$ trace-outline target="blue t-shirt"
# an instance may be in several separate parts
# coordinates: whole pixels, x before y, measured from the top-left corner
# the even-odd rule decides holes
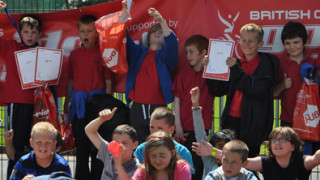
[[[53,160],[49,166],[45,168],[39,166],[36,162],[34,151],[31,151],[31,152],[21,157],[20,159],[15,165],[9,180],[18,180],[23,179],[26,175],[31,174],[35,176],[36,177],[42,175],[47,175],[52,173],[53,172],[62,171],[70,175],[71,177],[71,173],[68,162],[61,156],[55,153],[53,155]]]
[[[195,173],[193,167],[193,163],[191,154],[189,150],[184,146],[175,141],[174,142],[176,150],[176,151],[181,157],[184,160],[191,166],[190,168],[191,174],[193,174]],[[143,142],[145,143],[140,144],[135,151],[135,155],[136,157],[142,165],[144,159],[144,155],[143,157],[145,146],[146,146],[146,142]]]

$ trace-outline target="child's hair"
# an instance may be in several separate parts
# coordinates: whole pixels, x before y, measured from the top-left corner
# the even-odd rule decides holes
[[[261,42],[263,40],[264,32],[261,26],[257,24],[253,23],[250,23],[245,25],[241,28],[240,32],[241,36],[244,32],[251,32],[256,33],[258,41],[259,42]]]
[[[31,135],[31,139],[34,139],[36,135],[40,135],[38,134],[45,135],[43,134],[47,135],[51,135],[53,137],[53,141],[56,141],[57,134],[57,130],[55,128],[51,123],[47,122],[39,122],[35,124],[32,128]]]
[[[233,140],[225,144],[223,148],[223,152],[228,151],[232,152],[233,153],[237,153],[241,155],[242,163],[246,161],[248,156],[249,150],[249,149],[245,143],[243,141],[239,140]]]
[[[148,175],[151,175],[152,179],[155,179],[155,175],[156,169],[150,164],[149,157],[149,153],[153,150],[160,147],[164,146],[164,147],[168,148],[168,150],[172,152],[175,151],[175,147],[172,137],[168,134],[162,131],[158,131],[150,135],[147,139],[147,141],[144,152],[144,163],[146,175],[145,173],[145,179],[150,179]],[[172,157],[167,169],[169,180],[173,180],[174,178],[174,171],[176,164],[176,163],[180,158],[180,156],[175,152],[175,153]]]
[[[215,144],[221,141],[224,141],[226,143],[235,139],[235,132],[233,130],[229,129],[224,129],[218,132],[213,133],[209,135],[209,143],[213,145],[214,147],[215,145]]]
[[[298,37],[302,38],[303,44],[306,44],[307,42],[308,36],[306,28],[302,23],[298,22],[289,21],[284,27],[282,32],[281,35],[281,39],[283,44],[286,39],[292,39]]]
[[[150,29],[147,34],[147,47],[150,47],[150,37],[151,33],[155,32],[159,30],[162,30],[162,28],[160,24],[156,24],[154,25],[150,28]]]
[[[117,126],[115,130],[113,131],[112,136],[112,138],[115,134],[120,135],[125,134],[129,135],[129,136],[133,141],[133,142],[137,141],[137,135],[136,131],[132,126],[125,124]]]
[[[36,28],[40,34],[41,30],[42,32],[42,23],[40,19],[38,17],[34,16],[26,15],[28,16],[23,16],[20,21],[19,24],[19,30],[21,31],[24,25],[26,25],[30,27],[31,29]]]
[[[166,121],[164,122],[170,126],[174,126],[175,124],[175,116],[172,110],[166,107],[159,107],[155,109],[151,115],[151,119],[162,120],[162,119]]]
[[[194,35],[190,37],[186,40],[185,45],[185,47],[192,45],[196,46],[198,50],[200,53],[204,50],[208,51],[209,40],[205,37],[201,35]]]
[[[291,156],[291,160],[290,161],[294,160],[295,158],[296,157],[301,154],[303,146],[303,142],[300,140],[299,136],[292,128],[288,127],[277,127],[270,133],[268,143],[268,149],[270,153],[269,155],[270,157],[274,157],[274,155],[271,148],[271,141],[272,139],[276,139],[278,135],[281,135],[281,137],[286,139],[288,141],[293,145],[294,145],[294,150]]]
[[[94,23],[97,19],[98,18],[92,15],[85,15],[81,17],[78,21],[78,28],[80,23],[85,24],[87,24]]]

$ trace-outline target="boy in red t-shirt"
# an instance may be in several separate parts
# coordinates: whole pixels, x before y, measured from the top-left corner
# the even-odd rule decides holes
[[[75,138],[76,150],[76,166],[75,179],[100,179],[103,167],[102,162],[96,158],[97,152],[86,135],[84,129],[89,122],[97,117],[97,113],[92,104],[92,98],[94,94],[112,94],[111,72],[109,69],[102,65],[102,60],[99,46],[97,42],[98,34],[95,28],[96,17],[89,15],[84,15],[78,22],[78,27],[80,39],[82,43],[81,47],[71,52],[69,59],[70,67],[69,81],[67,87],[66,98],[64,106],[64,112],[69,114],[69,119],[72,123],[72,128]],[[91,173],[88,165],[90,153],[91,155]],[[69,102],[71,98],[71,103],[69,108]]]
[[[196,141],[195,136],[192,115],[192,103],[190,97],[190,93],[191,89],[198,86],[201,92],[200,104],[203,109],[203,117],[205,128],[207,131],[211,128],[212,122],[212,118],[213,96],[209,93],[206,81],[202,76],[203,73],[202,60],[207,53],[208,46],[209,42],[208,39],[201,35],[193,35],[186,40],[185,44],[186,58],[190,65],[190,67],[184,70],[177,75],[175,79],[172,87],[172,91],[175,96],[174,100],[176,127],[175,137],[181,142],[185,141],[184,144],[192,154],[192,158],[194,165],[195,169],[195,173],[192,177],[202,177],[203,169],[203,163],[201,157],[196,155],[191,148],[192,142]],[[184,134],[188,134],[188,136],[184,137]]]
[[[20,80],[14,55],[14,52],[25,49],[38,46],[37,40],[41,35],[41,22],[38,18],[29,16],[24,16],[19,23],[19,29],[21,36],[23,42],[18,42],[14,40],[7,40],[0,38],[0,51],[6,64],[7,73],[5,81],[3,96],[3,101],[8,104],[8,115],[10,118],[10,128],[12,128],[14,132],[19,132],[13,138],[12,142],[14,147],[16,151],[14,155],[14,160],[9,160],[8,169],[7,175],[10,176],[11,172],[16,161],[20,159],[20,157],[26,153],[25,150],[30,150],[29,140],[31,129],[31,123],[33,115],[33,95],[34,89],[29,89],[23,90],[21,87]],[[7,5],[2,1],[0,1],[0,11],[4,9]]]

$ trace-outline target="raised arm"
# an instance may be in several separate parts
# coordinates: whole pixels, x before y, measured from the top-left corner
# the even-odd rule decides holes
[[[206,134],[202,116],[201,109],[199,102],[200,96],[200,89],[197,87],[193,88],[192,88],[190,92],[192,105],[193,121],[194,126],[195,130],[195,135],[197,142],[201,143],[201,140],[203,140],[207,141],[208,139]]]
[[[110,120],[113,116],[117,109],[116,107],[111,111],[110,109],[106,109],[102,111],[100,111],[99,116],[99,117],[92,121],[85,127],[85,131],[87,135],[90,140],[95,146],[99,151],[101,144],[103,140],[103,138],[99,135],[98,130],[101,124],[105,122],[106,121]]]
[[[306,156],[306,158],[304,160],[304,166],[307,170],[311,170],[315,167],[320,164],[320,150],[317,150],[315,154],[311,156]]]
[[[5,149],[7,157],[11,160],[14,160],[15,149],[13,145],[12,141],[14,134],[13,130],[12,129],[4,133],[5,145]]]
[[[0,1],[0,11],[1,11],[6,8],[6,3],[5,3],[2,1]]]
[[[171,33],[169,28],[165,21],[159,12],[160,11],[158,11],[154,8],[149,8],[148,11],[149,15],[153,16],[155,20],[159,21],[160,24],[164,35],[166,37],[170,35],[170,33]]]

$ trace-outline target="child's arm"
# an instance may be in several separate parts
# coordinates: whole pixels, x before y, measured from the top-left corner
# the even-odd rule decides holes
[[[131,180],[131,176],[130,178],[129,176],[124,169],[122,165],[122,159],[125,153],[126,149],[121,143],[120,145],[120,153],[118,157],[116,159],[114,156],[114,161],[116,169],[117,169],[118,175],[120,180]]]
[[[284,80],[280,83],[274,88],[274,92],[273,96],[275,97],[280,95],[282,91],[286,90],[287,89],[291,88],[292,84],[292,82],[291,78],[287,77],[287,76],[284,72]]]
[[[176,97],[174,99],[175,118],[175,126],[176,124],[175,136],[178,140],[182,141],[184,138],[183,128],[182,125],[180,115],[180,105],[181,101],[180,98]]]
[[[253,158],[248,158],[247,164],[245,166],[246,169],[253,171],[261,171],[259,172],[263,171],[262,165],[262,161],[261,157],[257,157]]]
[[[158,20],[161,26],[163,33],[165,37],[169,36],[170,34],[171,33],[169,28],[165,21],[159,12],[160,11],[158,11],[154,8],[149,8],[148,11],[149,15],[153,16],[155,20]]]
[[[65,101],[64,106],[64,113],[67,114],[68,114],[69,110],[69,105],[71,93],[73,85],[73,79],[69,79],[67,86],[66,93]]]
[[[1,11],[6,8],[6,3],[5,3],[2,1],[0,1],[0,11]]]
[[[203,140],[201,140],[201,143],[195,142],[192,143],[192,151],[196,152],[198,156],[210,156],[210,155],[217,158],[217,159],[221,159],[222,157],[222,151],[212,146],[210,143]]]
[[[113,89],[112,85],[112,81],[110,80],[105,80],[106,89],[106,93],[108,94],[112,94],[112,87]]]
[[[311,170],[315,167],[320,164],[320,150],[317,150],[315,154],[311,156],[306,156],[306,158],[304,160],[304,166],[307,170]]]
[[[11,160],[14,160],[15,149],[12,143],[12,141],[14,133],[12,129],[4,133],[5,144],[5,148],[7,157]]]
[[[117,109],[116,107],[111,111],[110,109],[106,109],[102,111],[99,112],[99,117],[92,121],[85,127],[85,131],[87,135],[90,140],[95,146],[99,151],[101,144],[103,140],[101,136],[99,135],[98,130],[101,124],[108,120],[110,120],[113,116]]]
[[[120,21],[122,22],[126,20],[129,16],[128,7],[127,6],[127,2],[128,1],[124,0],[122,2],[122,8],[123,6],[122,10],[119,20]]]

